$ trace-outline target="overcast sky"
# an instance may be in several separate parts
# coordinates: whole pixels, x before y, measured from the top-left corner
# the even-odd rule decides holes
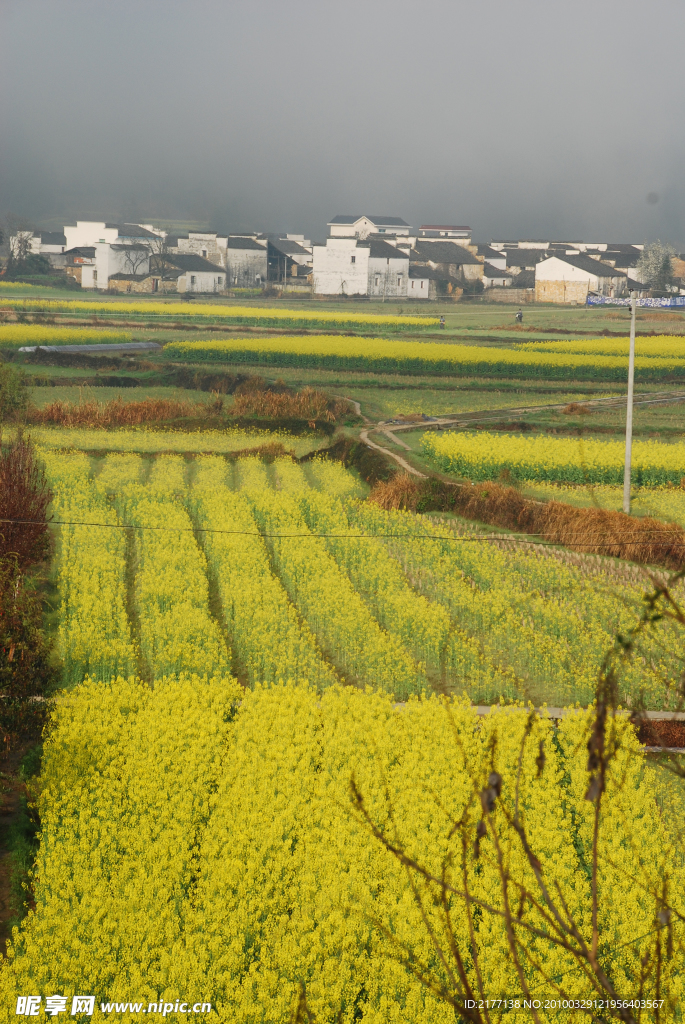
[[[22,215],[38,226],[55,226],[73,218],[203,223],[219,229],[299,232],[323,241],[328,219],[341,212],[403,216],[412,225],[440,222],[471,225],[475,239],[542,237],[621,241],[665,239],[685,244],[685,94],[682,59],[685,22],[684,0],[392,0],[0,0],[0,213]]]

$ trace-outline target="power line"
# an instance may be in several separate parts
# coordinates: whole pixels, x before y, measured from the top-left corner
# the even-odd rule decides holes
[[[564,546],[570,543],[585,544],[594,548],[599,547],[611,548],[617,542],[588,540],[585,535],[570,535],[563,541],[553,541],[541,534],[528,535],[529,539],[516,535],[508,534],[481,534],[445,536],[439,535],[404,533],[364,534],[340,533],[320,533],[310,531],[306,533],[273,533],[258,531],[215,529],[217,528],[154,526],[129,524],[50,520],[48,525],[63,526],[75,526],[127,530],[146,530],[164,532],[179,532],[206,533],[281,539],[305,539],[309,538],[383,540],[388,539],[400,539],[456,542],[495,541],[506,541],[517,544],[542,545],[553,547]],[[0,522],[15,525],[46,525],[42,521],[8,518],[0,518]],[[667,531],[651,530],[640,533],[640,537],[655,535],[659,537],[669,536],[681,538],[682,534],[678,531]],[[665,547],[670,545],[663,543],[654,546]]]

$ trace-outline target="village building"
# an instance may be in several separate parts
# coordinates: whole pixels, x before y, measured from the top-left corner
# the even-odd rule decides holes
[[[418,238],[451,239],[459,239],[462,245],[467,245],[471,243],[471,228],[467,226],[443,225],[422,225],[419,229]]]
[[[487,243],[476,243],[468,248],[482,263],[486,262],[503,271],[507,270],[507,255],[506,251],[495,249]]]
[[[411,263],[428,266],[439,271],[444,279],[450,279],[464,283],[472,283],[483,279],[483,262],[466,248],[451,241],[425,240],[419,239],[410,253]]]
[[[509,287],[512,285],[514,278],[512,274],[486,261],[483,266],[483,282],[484,288],[505,287]]]
[[[91,246],[101,244],[117,244],[122,245],[151,242],[164,236],[163,232],[153,229],[151,225],[119,224],[90,221],[77,221],[76,224],[69,224],[64,226],[65,245],[67,249],[83,246]]]
[[[186,235],[169,236],[166,241],[167,249],[177,254],[195,254],[225,269],[226,263],[227,236],[218,235],[214,232],[190,232]]]
[[[329,237],[354,237],[364,239],[371,234],[391,235],[398,236],[411,234],[411,227],[402,218],[386,216],[358,215],[338,215],[328,223]]]
[[[23,236],[28,242],[29,251],[33,254],[48,256],[63,253],[67,246],[66,237],[63,232],[31,231],[20,231],[10,239],[12,251],[16,251],[16,247],[19,236]]]
[[[439,290],[444,283],[442,276],[439,271],[435,270],[428,266],[424,265],[410,264],[408,272],[408,285],[407,298],[413,300],[436,300],[440,294]],[[456,283],[453,289],[453,297],[457,297],[455,293]],[[458,295],[463,294],[459,288]]]
[[[553,255],[535,265],[535,302],[572,303],[585,303],[589,294],[611,297],[623,297],[627,292],[627,276],[608,264],[585,254],[575,255]]]
[[[363,239],[352,236],[327,238],[326,245],[313,245],[313,292],[320,295],[355,295],[385,298],[406,297],[409,267],[409,257],[407,253],[379,238]]]
[[[235,236],[229,235],[227,241],[225,270],[227,274],[228,287],[249,288],[260,287],[267,282],[268,264],[268,258],[266,240],[260,240],[255,236]]]
[[[165,256],[165,263],[168,268],[180,271],[177,281],[177,292],[206,293],[216,293],[226,291],[226,271],[212,262],[198,255],[181,253]]]
[[[311,270],[312,256],[311,247],[307,248],[301,242],[286,236],[285,238],[269,239],[267,243],[268,277],[270,281],[284,281],[287,277],[298,276],[297,266],[309,266]]]

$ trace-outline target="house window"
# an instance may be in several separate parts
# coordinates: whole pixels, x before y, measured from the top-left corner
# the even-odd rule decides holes
[[[421,287],[421,288],[422,290],[424,286],[424,282],[422,280],[420,285]]]
[[[375,278],[375,285],[377,288],[380,284],[380,275],[376,275]]]
[[[99,239],[100,244],[105,242],[105,239],[101,239],[103,238]]]
[[[356,257],[357,256],[353,255],[351,257],[351,263],[356,263]]]
[[[205,258],[207,257],[207,251],[208,250],[204,249],[202,251],[202,257]]]
[[[397,278],[397,286],[400,287],[401,285],[402,278],[399,276]]]
[[[94,270],[93,275],[93,280],[96,281],[97,279],[97,270]]]
[[[190,281],[191,285],[194,285],[196,280],[195,276],[191,276]]]

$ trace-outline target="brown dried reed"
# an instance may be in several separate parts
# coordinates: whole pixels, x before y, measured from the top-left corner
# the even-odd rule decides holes
[[[452,485],[434,479],[418,482],[406,474],[398,474],[389,481],[377,483],[368,499],[385,509],[407,509],[413,511],[450,511],[466,518],[518,532],[537,535],[549,542],[567,547],[576,551],[615,557],[647,565],[657,565],[677,570],[685,566],[685,530],[677,524],[668,524],[650,517],[635,518],[620,512],[598,508],[581,508],[556,501],[542,503],[525,498],[517,489],[494,483],[481,483],[473,485]]]
[[[86,427],[105,428],[117,426],[134,426],[149,422],[164,421],[170,419],[205,416],[211,409],[209,405],[168,399],[146,399],[141,401],[125,402],[120,397],[105,403],[92,400],[77,404],[57,400],[41,409],[34,408],[29,411],[30,422],[37,424],[57,424],[64,427]]]
[[[299,392],[277,391],[242,385],[236,391],[233,414],[237,416],[255,416],[265,418],[290,418],[306,420],[312,423],[315,421],[334,422],[339,415],[349,411],[349,404],[343,401],[331,401],[327,395],[309,386],[304,388]]]

